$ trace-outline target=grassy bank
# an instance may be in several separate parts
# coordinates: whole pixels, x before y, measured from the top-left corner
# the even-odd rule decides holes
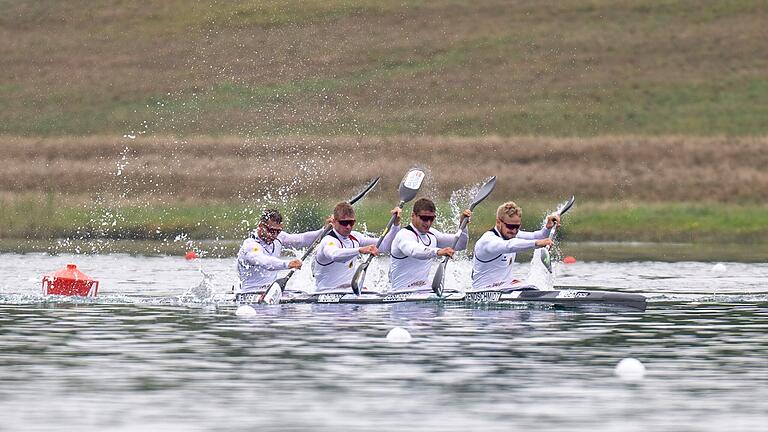
[[[373,232],[382,228],[401,173],[416,163],[429,171],[423,194],[446,204],[453,193],[495,174],[499,180],[492,202],[513,198],[526,208],[526,226],[532,229],[548,207],[574,193],[579,201],[562,234],[569,242],[612,241],[766,243],[768,191],[768,45],[764,40],[768,8],[759,0],[706,1],[568,0],[526,2],[449,0],[362,1],[167,1],[154,3],[113,0],[98,2],[0,0],[0,235],[2,249],[35,250],[55,239],[64,248],[85,246],[105,251],[131,240],[158,251],[214,240],[226,251],[253,226],[258,211],[266,205],[285,208],[289,229],[313,228],[333,204],[373,177],[383,178],[359,211]],[[480,208],[472,229],[475,238],[493,222],[491,203]]]
[[[256,225],[258,209],[240,204],[221,203],[207,206],[151,206],[116,208],[62,205],[51,196],[46,199],[31,199],[10,204],[0,200],[0,237],[5,250],[34,250],[45,244],[71,245],[83,240],[98,241],[108,251],[109,242],[127,240],[152,241],[169,245],[180,252],[190,245],[199,245],[212,240],[235,246]],[[753,245],[768,242],[768,209],[764,206],[736,205],[712,205],[693,203],[673,203],[601,202],[579,202],[568,215],[561,233],[564,242],[617,241],[710,244],[724,243]],[[332,202],[297,201],[290,206],[281,206],[286,219],[285,227],[291,231],[316,229],[333,206]],[[388,209],[394,204],[369,200],[358,205],[358,219],[363,223],[357,227],[380,233],[388,219]],[[475,239],[493,225],[496,201],[492,199],[477,208],[471,226],[471,237]],[[537,228],[544,214],[554,207],[554,203],[524,202],[524,228],[532,230]],[[447,231],[455,229],[454,212],[446,203],[441,203],[440,216],[436,226]]]

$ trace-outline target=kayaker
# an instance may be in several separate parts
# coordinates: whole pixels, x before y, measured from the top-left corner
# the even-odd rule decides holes
[[[283,218],[279,211],[274,209],[267,209],[262,213],[257,228],[243,242],[237,257],[237,265],[241,286],[241,292],[264,292],[275,281],[280,270],[297,269],[302,268],[302,261],[298,259],[286,259],[280,258],[283,247],[301,248],[310,246],[315,239],[321,234],[322,229],[296,234],[283,233],[282,226]]]
[[[341,202],[336,205],[333,211],[332,223],[333,229],[321,241],[312,264],[316,292],[350,292],[351,284],[355,271],[354,263],[361,254],[370,254],[376,256],[381,252],[389,252],[392,241],[394,237],[400,229],[400,215],[401,209],[395,208],[390,212],[396,216],[393,226],[383,239],[380,249],[375,246],[379,237],[371,237],[353,229],[356,223],[355,209],[348,202]]]
[[[513,265],[517,252],[548,246],[554,244],[548,237],[551,229],[556,225],[560,226],[560,217],[556,215],[548,215],[545,227],[535,232],[521,231],[522,215],[522,210],[515,202],[509,201],[498,207],[496,214],[496,222],[494,227],[482,235],[475,244],[473,261],[472,282],[472,289],[476,290],[505,288],[520,282],[513,276]]]
[[[431,227],[436,217],[436,206],[432,200],[425,198],[421,198],[414,202],[410,225],[399,231],[393,241],[391,248],[391,263],[389,273],[391,286],[389,293],[416,291],[430,288],[431,281],[429,277],[432,259],[441,256],[453,256],[455,251],[465,249],[468,243],[468,232],[466,228],[455,234],[445,234]],[[460,221],[467,217],[471,217],[472,212],[467,208],[461,214]],[[456,236],[460,236],[455,250],[451,248]]]

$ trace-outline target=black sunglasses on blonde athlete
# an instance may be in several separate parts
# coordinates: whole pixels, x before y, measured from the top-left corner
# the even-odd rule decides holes
[[[436,216],[420,215],[417,216],[424,222],[431,222],[435,220]]]
[[[507,229],[512,230],[519,230],[521,226],[521,224],[510,224],[502,222],[502,224],[506,226]]]
[[[354,226],[356,222],[356,220],[352,219],[354,220],[339,220],[338,223],[343,226]]]

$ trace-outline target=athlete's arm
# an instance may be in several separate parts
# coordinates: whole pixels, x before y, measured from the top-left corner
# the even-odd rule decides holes
[[[483,236],[475,245],[474,253],[480,260],[487,260],[504,253],[516,253],[535,248],[536,244],[535,240],[530,240],[514,238],[509,240],[505,240],[496,236]]]
[[[400,230],[400,225],[393,225],[387,233],[379,247],[379,252],[390,253],[392,244],[396,235]],[[378,240],[376,238],[373,244],[375,244]],[[360,245],[363,245],[362,240]]]
[[[544,228],[534,232],[524,231],[519,231],[516,237],[520,239],[531,240],[542,239],[548,237],[550,233],[550,229]]]
[[[310,231],[302,233],[293,234],[281,232],[277,239],[282,242],[285,247],[296,248],[301,248],[310,246],[315,239],[323,232],[323,229],[319,229],[321,230]]]
[[[252,266],[255,266],[263,268],[267,270],[281,270],[289,268],[289,261],[274,257],[266,254],[261,245],[256,244],[255,246],[251,246],[240,255],[240,260]]]
[[[468,229],[466,226],[463,230],[454,234],[447,234],[440,232],[436,230],[430,230],[435,236],[437,240],[437,244],[438,248],[448,247],[452,247],[454,242],[458,236],[459,238],[456,246],[454,249],[457,251],[462,250],[466,248],[468,244]]]
[[[436,257],[438,248],[426,246],[419,242],[415,235],[409,231],[401,231],[396,239],[398,250],[406,256],[418,259],[430,259]]]
[[[339,246],[339,241],[333,238],[326,240],[324,239],[321,251],[324,256],[320,257],[326,261],[342,262],[359,255],[359,248],[344,248]],[[321,255],[319,251],[317,255]]]

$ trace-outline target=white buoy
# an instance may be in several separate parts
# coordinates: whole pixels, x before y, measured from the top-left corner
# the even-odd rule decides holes
[[[634,358],[623,358],[616,366],[614,372],[616,375],[622,379],[631,380],[639,380],[643,378],[645,374],[645,366],[638,360]]]
[[[237,308],[236,312],[236,316],[243,317],[251,317],[256,315],[257,313],[255,309],[252,306],[248,305],[242,305]]]
[[[410,342],[412,338],[411,337],[410,333],[406,330],[400,327],[394,327],[388,332],[387,337],[387,341],[394,343],[401,343]]]
[[[727,271],[727,267],[722,263],[718,263],[714,265],[711,270],[714,272],[723,272]]]

